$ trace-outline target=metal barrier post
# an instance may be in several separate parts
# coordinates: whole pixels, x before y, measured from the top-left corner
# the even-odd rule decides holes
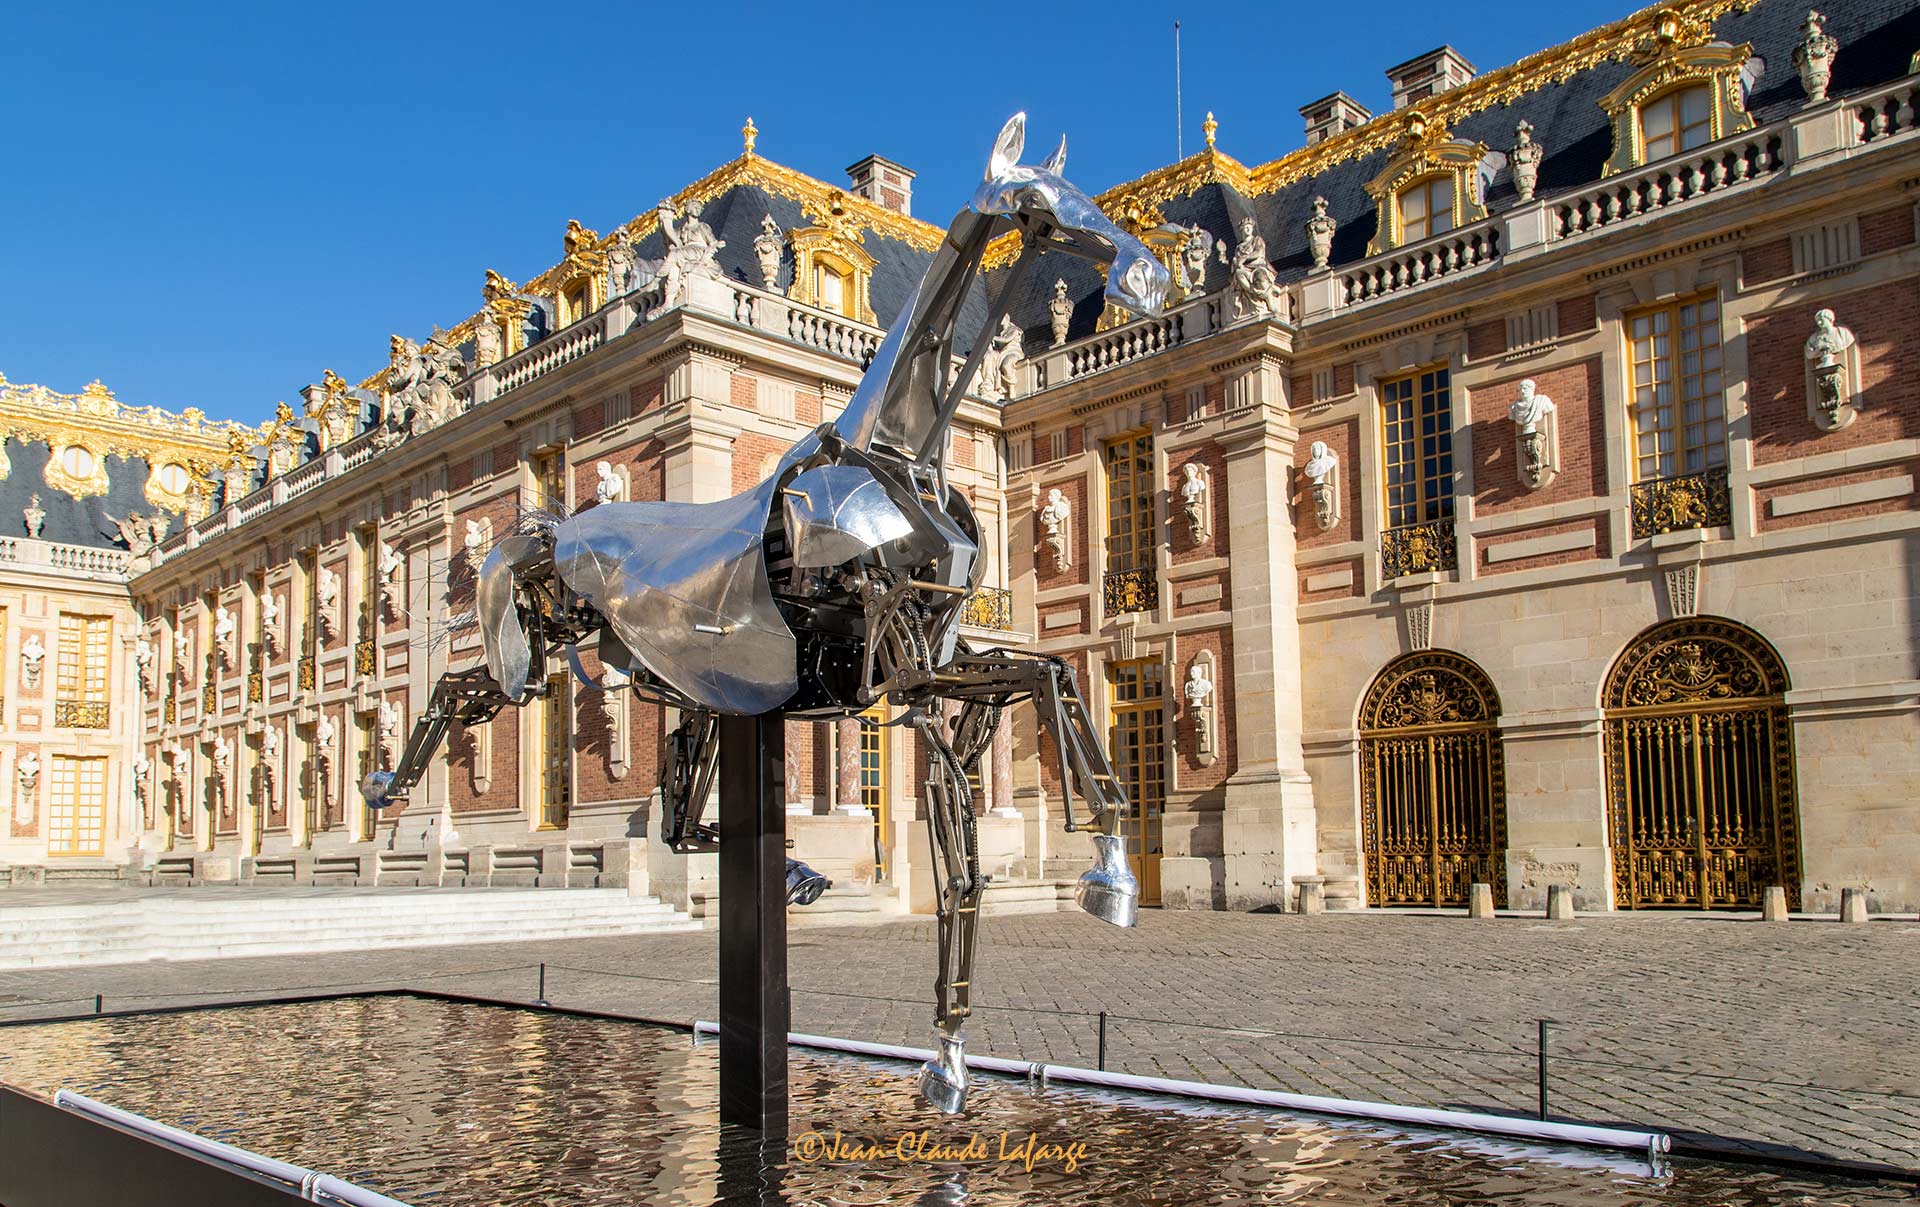
[[[544,962],[539,964],[538,975],[538,987],[534,1004],[543,1007],[550,1004],[547,1000],[545,989],[546,973],[546,966]]]
[[[1107,1030],[1108,1016],[1106,1011],[1101,1010],[1098,1017],[1098,1032],[1097,1065],[1098,1070],[1105,1071],[1107,1066]]]
[[[1538,1118],[1543,1121],[1548,1120],[1548,1037],[1550,1020],[1540,1018],[1538,1025],[1537,1059],[1538,1081]]]

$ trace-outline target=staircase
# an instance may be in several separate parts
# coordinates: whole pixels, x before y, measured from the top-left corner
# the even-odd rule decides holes
[[[522,890],[518,889],[335,890],[250,888],[228,891],[195,889],[160,893],[102,892],[100,901],[22,904],[12,895],[0,903],[0,970],[123,963],[151,960],[180,961],[385,948],[610,936],[700,929],[700,923],[652,897],[630,897],[625,889]]]
[[[995,916],[1060,912],[1076,908],[1074,897],[1076,882],[1071,880],[1047,880],[1002,879],[997,877],[989,881],[982,898],[981,909],[982,916]]]
[[[835,886],[829,889],[813,904],[806,906],[789,906],[787,910],[788,929],[823,926],[846,926],[894,920],[905,912],[899,900],[897,890],[889,885],[855,883]]]

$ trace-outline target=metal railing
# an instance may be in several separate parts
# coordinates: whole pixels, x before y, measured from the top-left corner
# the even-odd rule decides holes
[[[1630,513],[1633,538],[1640,539],[1676,531],[1723,526],[1731,524],[1731,499],[1726,466],[1719,466],[1692,473],[1634,483],[1630,488]]]
[[[1388,579],[1419,573],[1452,571],[1457,568],[1457,540],[1454,518],[1446,517],[1385,530],[1381,534],[1382,577]]]
[[[109,703],[102,701],[86,701],[56,700],[54,716],[55,726],[59,728],[94,729],[109,729],[110,717]]]
[[[963,603],[961,623],[981,628],[1008,631],[1013,628],[1011,591],[1003,588],[983,587],[970,594]]]
[[[1158,606],[1158,571],[1149,567],[1109,572],[1105,576],[1103,582],[1103,601],[1105,611],[1110,615],[1151,612]]]

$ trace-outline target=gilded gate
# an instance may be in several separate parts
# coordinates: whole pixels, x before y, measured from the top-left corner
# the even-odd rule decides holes
[[[1505,906],[1507,832],[1503,749],[1497,726],[1500,702],[1490,680],[1473,662],[1448,651],[1422,651],[1394,660],[1381,671],[1363,699],[1360,715],[1362,834],[1369,904],[1377,906],[1465,906],[1472,882],[1491,884],[1496,905]]]
[[[1800,905],[1800,861],[1793,745],[1784,699],[1788,681],[1783,662],[1766,640],[1738,623],[1711,617],[1690,617],[1659,624],[1638,637],[1618,659],[1605,685],[1610,840],[1616,905],[1620,908],[1756,908],[1765,886],[1783,885],[1791,909]]]

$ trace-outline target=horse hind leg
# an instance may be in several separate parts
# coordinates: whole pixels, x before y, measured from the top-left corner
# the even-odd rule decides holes
[[[930,754],[927,783],[929,830],[935,876],[940,968],[936,979],[936,1026],[940,1047],[935,1057],[922,1065],[920,1090],[931,1106],[950,1115],[963,1111],[967,1093],[964,1022],[970,1015],[970,995],[980,906],[986,879],[980,871],[977,822],[962,763],[946,738],[942,721],[928,716],[918,724]]]

